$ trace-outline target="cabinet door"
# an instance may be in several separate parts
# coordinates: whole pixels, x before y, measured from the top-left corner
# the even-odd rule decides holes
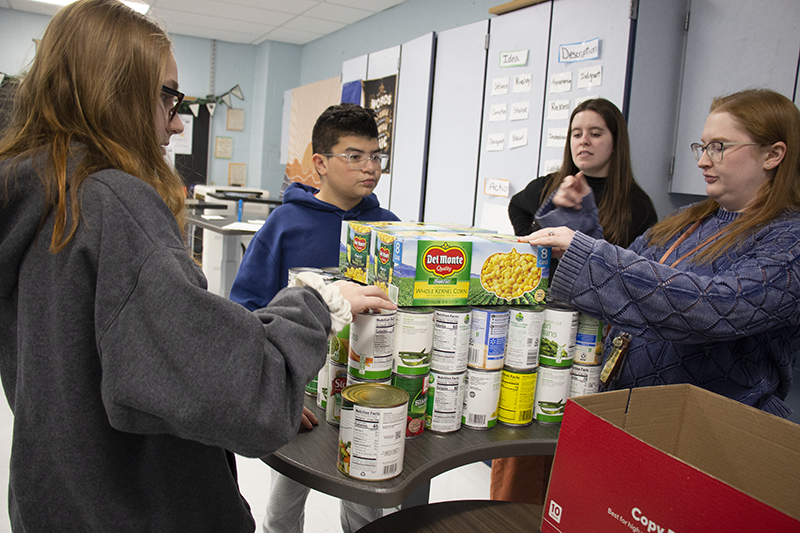
[[[471,225],[473,221],[486,61],[485,41],[489,26],[488,19],[438,33],[433,87],[427,179],[424,207],[424,221],[429,222],[448,222]]]
[[[699,142],[713,98],[750,88],[770,88],[793,99],[798,69],[798,54],[800,50],[800,2],[796,0],[763,0],[756,2],[744,2],[740,0],[692,0],[686,47],[686,55],[675,150],[675,162],[670,192],[705,195],[705,184],[689,147],[692,142]]]
[[[393,150],[391,194],[389,207],[400,219],[408,221],[420,221],[422,214],[422,204],[421,200],[424,187],[428,140],[433,66],[434,34],[431,32],[411,41],[402,44],[400,70],[396,100],[395,140]]]
[[[483,122],[476,207],[476,225],[508,234],[514,234],[507,212],[510,197],[521,190],[536,176],[547,65],[547,57],[552,2],[546,2],[493,18],[491,23]],[[507,196],[494,195],[486,188],[487,180],[492,183],[496,180],[506,180],[509,186]]]

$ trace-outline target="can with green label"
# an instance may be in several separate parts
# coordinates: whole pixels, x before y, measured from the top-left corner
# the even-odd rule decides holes
[[[397,309],[395,319],[393,355],[393,373],[404,375],[426,375],[430,370],[433,345],[433,329],[434,309],[427,307],[409,307]]]
[[[326,421],[333,425],[339,425],[340,420],[341,398],[341,394],[347,383],[348,374],[346,365],[337,363],[330,358],[328,362],[329,388],[328,400],[326,408]]]
[[[553,367],[540,364],[538,369],[534,400],[534,417],[537,422],[544,423],[560,423],[563,418],[565,406],[569,395],[571,380],[571,367]]]
[[[376,380],[390,378],[392,374],[394,334],[396,311],[381,310],[374,312],[370,310],[358,314],[350,326],[350,339],[348,357],[348,370],[351,375],[363,379]]]
[[[458,374],[450,374],[433,371],[429,374],[428,401],[426,420],[426,430],[438,433],[449,433],[457,431],[461,428],[465,386],[465,371]]]
[[[539,347],[539,364],[554,367],[562,367],[567,368],[573,365],[579,315],[579,311],[572,308],[557,304],[548,304],[544,314]]]
[[[392,378],[392,385],[397,387],[405,391],[409,394],[406,429],[406,438],[416,438],[422,435],[425,429],[425,420],[429,388],[428,385],[428,375],[416,376],[406,376],[395,373]]]

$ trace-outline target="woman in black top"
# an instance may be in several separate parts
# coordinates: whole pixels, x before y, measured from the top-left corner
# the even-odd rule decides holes
[[[533,180],[521,191],[513,196],[509,204],[508,213],[517,236],[529,235],[535,229],[534,215],[546,198],[556,190],[566,176],[582,172],[594,193],[605,238],[609,242],[625,247],[657,221],[657,214],[650,198],[635,181],[630,163],[630,150],[626,123],[621,113],[613,103],[605,99],[599,98],[585,101],[576,107],[571,116],[568,130],[570,141],[565,147],[562,166],[559,171]]]
[[[636,182],[631,169],[629,139],[625,120],[618,108],[609,100],[598,98],[585,101],[578,105],[572,113],[568,129],[570,142],[565,146],[562,166],[559,171],[533,180],[523,190],[512,197],[507,211],[517,236],[525,236],[537,229],[534,217],[541,205],[559,186],[566,177],[582,173],[594,193],[605,240],[623,247],[628,246],[658,220],[652,201]],[[548,455],[494,459],[492,466],[490,499],[543,504],[552,461]]]

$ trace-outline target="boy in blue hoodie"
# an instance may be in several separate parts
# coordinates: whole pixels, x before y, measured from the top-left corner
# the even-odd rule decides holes
[[[374,192],[388,157],[380,152],[377,139],[378,133],[374,111],[352,104],[331,105],[318,119],[312,133],[313,162],[322,182],[319,189],[295,182],[284,191],[282,204],[271,213],[263,227],[256,233],[246,251],[231,290],[230,298],[251,310],[265,307],[279,290],[288,285],[288,269],[295,267],[330,267],[338,265],[341,224],[343,220],[380,221],[398,221],[398,217],[388,210],[381,208]],[[310,489],[274,471],[264,524],[264,533],[302,533],[304,524],[304,505]],[[355,531],[383,514],[382,510],[342,501],[341,517],[343,532]],[[318,421],[310,411],[304,410],[302,425],[309,429]]]

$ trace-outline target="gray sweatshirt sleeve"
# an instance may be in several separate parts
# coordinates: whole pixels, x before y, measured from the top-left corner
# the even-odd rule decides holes
[[[299,429],[305,387],[325,361],[327,333],[331,326],[328,308],[316,291],[305,288],[284,289],[267,308],[254,312],[205,290],[205,279],[185,249],[172,219],[172,227],[165,223],[172,216],[166,211],[144,220],[137,215],[126,215],[124,207],[115,206],[115,218],[103,217],[96,289],[96,336],[102,368],[102,399],[111,425],[120,431],[145,434],[169,434],[221,447],[246,456],[264,456],[290,441]]]

